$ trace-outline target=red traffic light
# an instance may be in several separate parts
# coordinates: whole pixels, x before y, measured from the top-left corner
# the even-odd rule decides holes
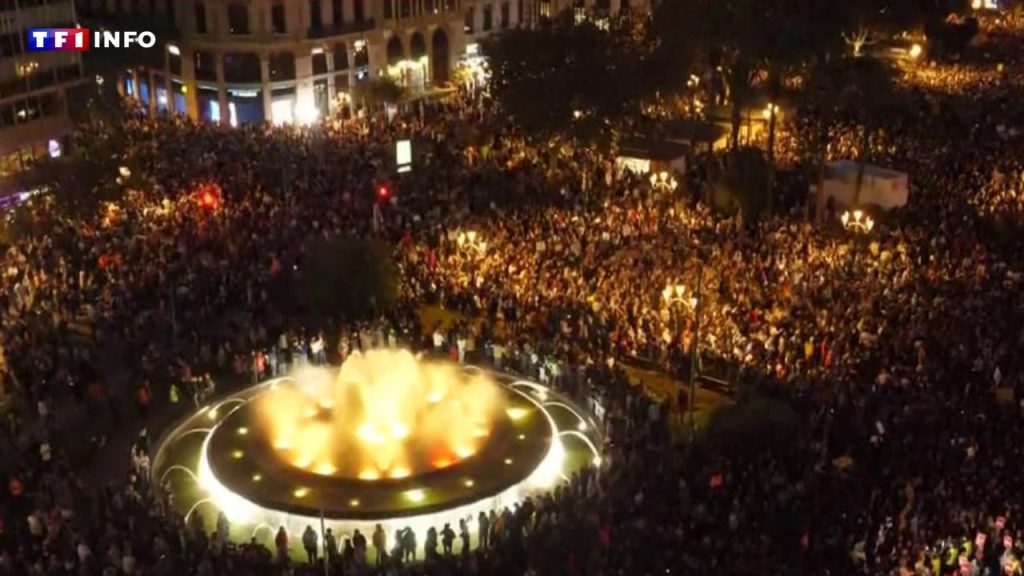
[[[200,191],[198,201],[199,205],[206,210],[215,210],[219,204],[219,188],[215,185],[203,186]]]

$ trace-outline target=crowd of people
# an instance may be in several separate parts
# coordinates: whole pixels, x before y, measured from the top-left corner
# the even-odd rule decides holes
[[[412,109],[395,119],[317,128],[215,127],[181,119],[132,116],[124,122],[137,189],[93,219],[68,220],[44,201],[32,205],[28,232],[7,246],[2,258],[2,386],[8,404],[2,448],[9,480],[0,505],[0,574],[270,574],[292,569],[314,572],[322,548],[337,573],[526,574],[623,575],[721,571],[738,574],[800,569],[815,573],[1020,574],[1022,498],[1012,486],[1022,471],[1024,256],[1020,243],[994,233],[985,218],[1016,219],[1024,212],[1020,86],[1001,72],[965,91],[922,71],[925,83],[907,82],[905,109],[873,137],[871,159],[910,173],[911,204],[886,218],[869,237],[778,216],[752,223],[692,201],[701,193],[668,194],[617,168],[610,155],[562,139],[533,145],[480,93]],[[80,469],[124,425],[187,409],[221,387],[283,372],[299,361],[338,362],[354,350],[401,344],[536,377],[603,409],[607,443],[601,467],[584,470],[559,489],[483,522],[477,550],[453,543],[468,529],[462,526],[394,538],[389,547],[362,535],[276,535],[273,544],[229,542],[226,520],[184,516],[162,484],[149,478],[150,434],[135,439],[125,476],[88,482]],[[771,395],[793,406],[803,433],[771,452],[732,454],[682,448],[671,441],[672,415],[692,408],[686,395],[658,399],[631,385],[621,365],[638,360],[680,374],[696,353],[704,370],[720,363],[748,395]],[[292,285],[311,237],[375,236],[391,243],[401,274],[400,302],[380,318],[361,323],[304,318]],[[426,152],[386,199],[374,193],[397,137],[413,136]],[[421,325],[424,305],[443,306],[463,319],[450,326]],[[303,545],[309,562],[296,561],[287,553],[289,538]],[[685,285],[686,298],[665,300],[665,285]]]

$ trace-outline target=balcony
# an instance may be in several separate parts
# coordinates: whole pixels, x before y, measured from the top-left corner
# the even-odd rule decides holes
[[[355,33],[367,32],[373,29],[375,24],[373,19],[369,19],[359,22],[349,22],[339,25],[324,26],[317,28],[310,28],[307,32],[307,38],[313,40]]]

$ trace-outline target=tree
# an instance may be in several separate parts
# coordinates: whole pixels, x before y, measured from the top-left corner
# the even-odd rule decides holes
[[[592,137],[632,110],[647,91],[644,73],[650,47],[643,42],[645,37],[625,20],[604,31],[588,20],[575,25],[569,12],[557,19],[537,28],[508,30],[498,35],[483,45],[491,68],[491,91],[504,110],[522,127],[533,134],[542,135],[569,131],[585,137]]]
[[[361,101],[369,108],[381,107],[391,104],[396,104],[404,98],[406,92],[405,88],[397,84],[394,80],[389,77],[381,77],[379,78],[373,78],[362,84],[359,84],[356,89],[356,98]]]
[[[299,272],[298,284],[299,298],[311,315],[320,318],[340,318],[348,320],[371,318],[387,311],[396,303],[398,297],[399,275],[389,247],[384,243],[376,240],[350,237],[337,237],[327,238],[317,237],[306,245]]]
[[[854,117],[859,126],[858,165],[855,187],[854,204],[858,204],[863,184],[865,168],[869,157],[872,139],[891,112],[898,108],[898,93],[895,87],[894,74],[889,63],[878,58],[866,57],[846,57],[838,60],[832,64],[836,86],[842,86],[839,92],[840,106],[843,110],[854,111]]]
[[[712,189],[712,206],[718,211],[729,214],[739,211],[745,222],[755,222],[766,207],[766,201],[770,184],[770,168],[764,155],[758,148],[740,148],[729,152],[723,168],[715,177]]]
[[[800,416],[793,407],[784,401],[756,391],[739,399],[736,404],[716,410],[712,415],[706,430],[707,441],[716,451],[725,456],[751,456],[763,451],[780,453],[791,449],[800,434]]]

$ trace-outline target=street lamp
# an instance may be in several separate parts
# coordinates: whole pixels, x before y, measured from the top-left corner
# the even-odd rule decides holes
[[[691,347],[691,358],[689,373],[689,421],[692,441],[696,433],[695,411],[696,393],[696,384],[698,369],[699,342],[700,336],[703,269],[704,264],[700,263],[698,269],[696,295],[688,298],[686,287],[682,284],[668,284],[662,292],[662,296],[668,306],[680,304],[690,307],[694,312],[694,335]]]
[[[465,232],[460,232],[457,238],[457,243],[460,249],[466,250],[468,252],[474,252],[481,256],[486,251],[487,243],[480,238],[476,231],[467,231]]]
[[[678,187],[678,182],[668,171],[662,171],[658,173],[652,173],[650,177],[650,182],[653,189],[657,191],[661,191],[667,193],[673,193]]]
[[[841,221],[845,229],[854,233],[866,235],[873,230],[875,223],[872,218],[859,209],[851,211],[845,211],[841,216]]]

